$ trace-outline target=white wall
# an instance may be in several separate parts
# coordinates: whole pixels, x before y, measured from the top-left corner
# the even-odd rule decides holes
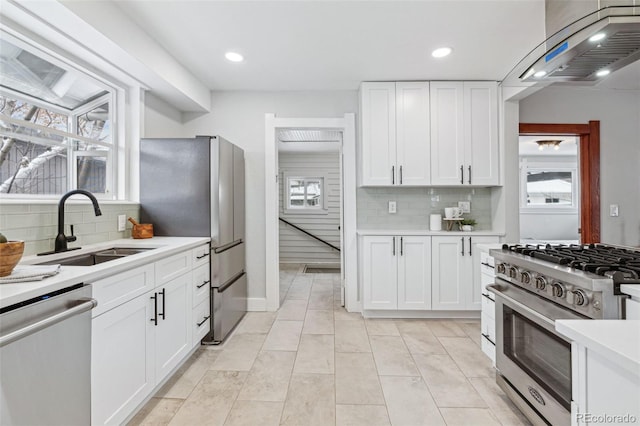
[[[279,153],[279,205],[280,217],[317,236],[335,246],[340,248],[340,175],[339,152],[327,153]],[[280,263],[340,263],[340,252],[308,236],[284,223],[280,222],[279,241]],[[325,176],[326,210],[319,214],[289,213],[285,212],[286,202],[286,174],[297,176]]]
[[[183,116],[185,133],[190,135],[201,134],[220,134],[245,150],[247,216],[246,221],[247,249],[246,253],[249,291],[249,298],[264,298],[266,294],[265,281],[265,199],[264,191],[265,131],[264,113],[275,113],[277,117],[327,117],[342,118],[344,113],[357,111],[357,91],[296,92],[213,92],[211,112],[206,114],[185,113]]]
[[[143,127],[144,132],[142,137],[151,138],[164,138],[193,137],[193,134],[186,134],[184,128],[182,121],[182,113],[178,110],[161,99],[149,92],[145,92]]]
[[[640,246],[640,174],[638,170],[640,163],[640,91],[624,90],[605,90],[590,88],[556,87],[552,86],[544,89],[520,101],[520,122],[557,123],[586,123],[590,120],[600,120],[601,158],[600,194],[601,202],[601,241],[607,243]],[[609,204],[618,204],[620,208],[620,217],[609,217]],[[517,184],[517,176],[507,176],[506,182],[511,185]],[[506,161],[517,161],[514,157]]]

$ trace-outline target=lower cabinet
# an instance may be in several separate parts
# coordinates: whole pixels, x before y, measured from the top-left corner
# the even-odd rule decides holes
[[[431,308],[431,237],[425,236],[363,236],[361,242],[361,257],[363,276],[363,308],[370,310],[427,310]]]
[[[433,236],[432,241],[432,266],[433,270],[432,279],[432,310],[481,310],[482,304],[482,298],[480,277],[473,272],[480,269],[480,251],[476,245],[481,244],[490,244],[498,242],[498,237],[486,236]]]

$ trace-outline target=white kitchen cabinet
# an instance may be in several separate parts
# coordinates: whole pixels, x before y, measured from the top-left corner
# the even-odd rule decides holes
[[[364,186],[426,186],[430,184],[429,82],[366,82],[361,85],[360,95],[361,125],[362,142],[360,148],[361,176],[360,184]]]
[[[489,244],[498,242],[498,238],[489,236],[433,236],[432,241],[432,310],[481,310],[482,302],[480,277],[474,274],[474,265],[479,271],[480,253],[477,244]]]
[[[363,275],[363,308],[371,310],[428,310],[431,306],[431,241],[430,237],[420,236],[363,236],[362,240],[361,249],[362,256],[361,260]]]
[[[499,184],[499,161],[497,103],[497,84],[493,82],[431,82],[430,88],[431,108],[430,112],[431,124],[431,184],[453,186],[467,185],[488,186]]]

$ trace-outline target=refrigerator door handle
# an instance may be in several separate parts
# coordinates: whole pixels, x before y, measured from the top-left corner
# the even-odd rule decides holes
[[[240,239],[224,245],[212,248],[212,249],[215,254],[219,254],[232,248],[238,245],[243,243],[243,239]]]
[[[244,270],[236,275],[224,284],[221,286],[217,288],[218,293],[222,293],[223,292],[230,287],[244,275],[245,274]]]

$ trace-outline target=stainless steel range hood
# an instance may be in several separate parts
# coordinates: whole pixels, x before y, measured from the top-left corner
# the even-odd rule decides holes
[[[617,6],[600,9],[566,26],[545,41],[525,57],[503,80],[503,86],[542,86],[554,83],[574,85],[591,85],[601,80],[604,76],[640,59],[640,6]]]

